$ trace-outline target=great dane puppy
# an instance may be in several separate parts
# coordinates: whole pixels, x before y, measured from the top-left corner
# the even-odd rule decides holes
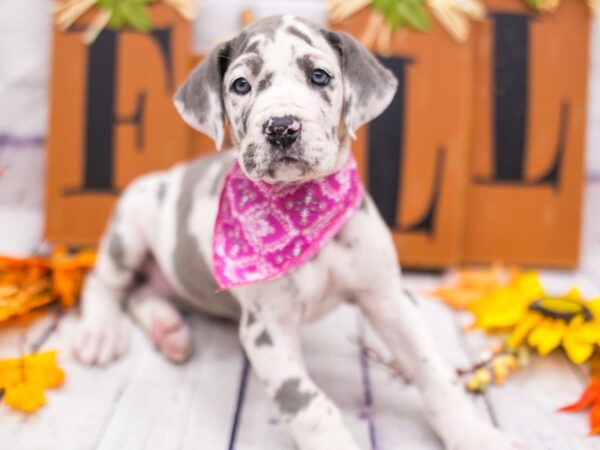
[[[396,79],[371,54],[347,34],[326,31],[304,20],[286,16],[260,20],[230,41],[218,45],[192,73],[176,94],[175,105],[188,124],[213,138],[220,149],[227,137],[232,149],[138,179],[123,194],[101,243],[97,265],[86,281],[82,301],[82,317],[74,345],[75,355],[85,364],[103,366],[125,353],[127,339],[123,326],[122,301],[127,298],[131,314],[148,333],[157,348],[171,361],[183,362],[191,351],[190,332],[176,305],[178,301],[210,313],[239,321],[239,336],[253,368],[284,416],[300,450],[352,450],[358,448],[336,405],[313,383],[304,365],[298,331],[302,323],[320,317],[344,301],[357,305],[419,388],[430,423],[450,450],[505,450],[526,448],[519,440],[504,435],[479,418],[454,371],[443,363],[418,308],[404,293],[395,249],[387,228],[369,196],[337,235],[313,258],[285,277],[219,292],[212,273],[211,251],[212,235],[223,178],[236,157],[248,179],[279,183],[318,178],[339,170],[350,156],[349,142],[358,127],[379,115],[389,104],[396,90]],[[268,134],[269,124],[283,117],[293,117],[287,121],[289,145],[274,145]]]

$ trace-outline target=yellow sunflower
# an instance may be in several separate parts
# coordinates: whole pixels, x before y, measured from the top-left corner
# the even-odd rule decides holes
[[[515,328],[510,335],[507,342],[509,347],[516,347],[526,340],[529,345],[537,350],[540,355],[546,355],[561,345],[570,360],[576,364],[580,364],[588,360],[600,342],[600,298],[589,302],[583,299],[578,289],[573,289],[563,297],[552,297],[542,298],[533,302],[529,307],[523,319]]]
[[[530,304],[537,299],[544,297],[544,291],[538,274],[533,272],[513,275],[507,283],[489,291],[467,306],[467,310],[471,312],[475,318],[473,326],[489,332],[495,332],[510,331],[523,320]]]
[[[593,352],[600,344],[600,298],[590,301],[583,299],[578,289],[573,289],[561,297],[547,297],[537,274],[532,272],[513,277],[507,285],[494,290],[469,305],[468,309],[475,317],[474,326],[489,332],[508,332],[507,347],[515,349],[525,342],[541,355],[546,355],[559,347],[563,348],[571,361],[578,365],[589,359]]]

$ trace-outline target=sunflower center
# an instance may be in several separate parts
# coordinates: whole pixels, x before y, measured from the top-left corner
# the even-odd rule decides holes
[[[535,311],[540,313],[547,317],[563,320],[568,323],[577,316],[582,316],[585,321],[590,321],[593,319],[593,315],[590,309],[585,305],[575,300],[564,297],[549,297],[534,301],[529,307],[530,311]]]

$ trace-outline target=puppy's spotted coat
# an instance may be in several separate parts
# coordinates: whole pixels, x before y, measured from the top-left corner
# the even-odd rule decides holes
[[[174,98],[179,111],[189,124],[213,138],[220,149],[228,123],[232,148],[220,154],[139,178],[124,192],[102,241],[97,266],[84,285],[80,330],[74,342],[75,355],[86,364],[104,365],[124,353],[126,347],[121,301],[127,298],[130,311],[165,356],[175,362],[183,361],[190,353],[190,332],[175,305],[178,301],[219,316],[239,320],[239,335],[253,368],[287,421],[300,450],[349,450],[358,449],[335,404],[314,384],[304,366],[299,339],[300,323],[320,317],[347,299],[358,305],[420,390],[430,423],[450,450],[522,450],[526,446],[481,421],[452,371],[440,359],[426,325],[415,305],[403,292],[396,254],[387,228],[369,197],[340,232],[315,258],[284,278],[236,288],[216,294],[210,259],[213,226],[223,177],[236,157],[248,178],[273,182],[289,182],[321,177],[339,169],[349,157],[349,141],[358,127],[379,115],[391,101],[396,87],[395,78],[349,35],[325,31],[306,21],[287,16],[262,19],[231,40],[219,45],[193,72]]]

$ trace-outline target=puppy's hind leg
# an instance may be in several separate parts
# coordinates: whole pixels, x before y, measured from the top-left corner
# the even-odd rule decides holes
[[[149,335],[156,348],[170,361],[176,363],[184,362],[190,355],[192,351],[192,339],[189,326],[173,303],[161,296],[148,284],[143,284],[134,289],[128,300],[128,308],[134,318]]]

